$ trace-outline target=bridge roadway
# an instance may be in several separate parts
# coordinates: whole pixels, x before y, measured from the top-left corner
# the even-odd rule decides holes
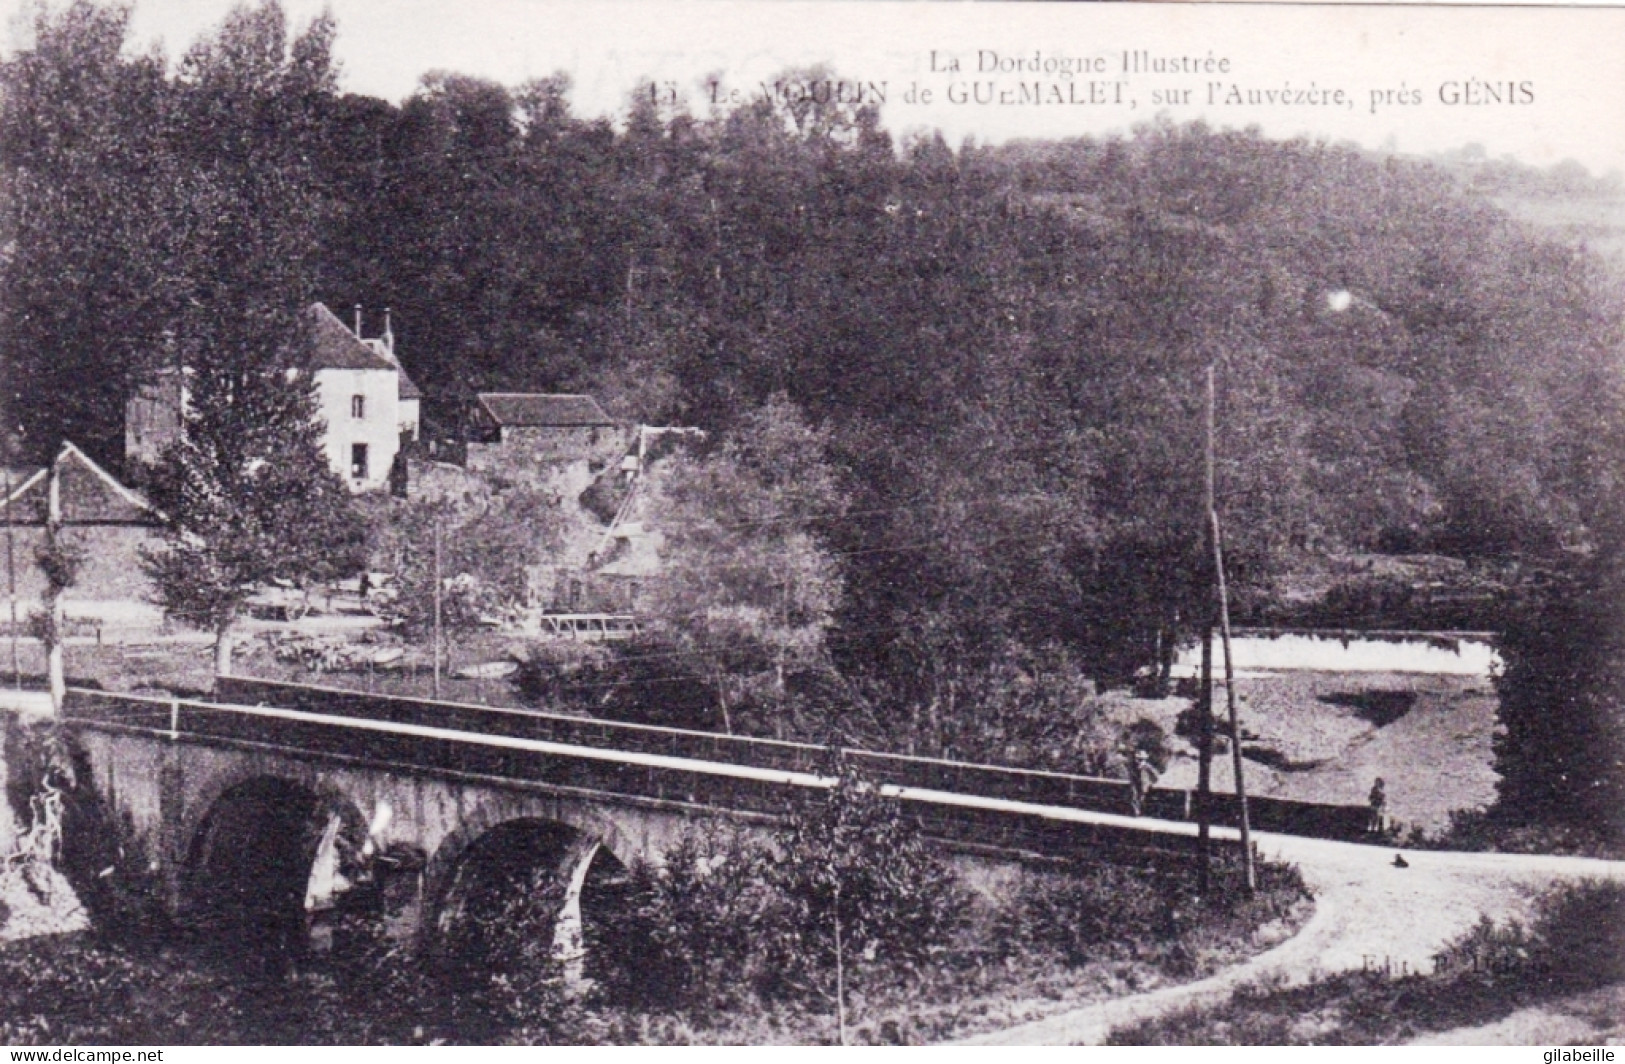
[[[332,762],[407,775],[461,778],[536,791],[566,793],[589,802],[651,804],[763,823],[788,813],[797,798],[836,786],[833,751],[813,746],[664,729],[487,707],[398,699],[372,699],[398,716],[403,705],[436,723],[361,716],[357,701],[329,710],[117,695],[74,689],[64,707],[63,722],[79,730],[159,739],[178,748],[229,747],[316,763]],[[929,836],[962,850],[1050,858],[1089,857],[1148,864],[1189,861],[1195,851],[1197,824],[1081,807],[1078,797],[1128,805],[1116,781],[842,750],[844,762],[915,816]],[[561,724],[599,732],[602,739],[631,739],[627,748],[535,736]],[[352,693],[288,686],[283,700],[309,704]],[[1234,845],[1238,833],[1220,824],[1212,833],[1218,847]],[[736,759],[694,756],[693,747],[709,747]],[[660,740],[681,752],[665,753],[647,749]],[[962,785],[997,784],[978,794]]]
[[[464,912],[481,876],[498,875],[508,854],[523,852],[563,884],[565,898],[556,927],[560,952],[579,957],[583,909],[621,867],[658,859],[700,823],[721,821],[746,832],[769,833],[803,799],[837,785],[837,771],[851,771],[897,800],[972,887],[994,891],[1020,865],[1085,860],[1159,867],[1188,866],[1196,854],[1197,826],[1188,819],[1192,796],[1182,791],[1153,791],[1148,817],[1129,817],[1126,785],[1118,781],[852,750],[832,751],[815,746],[611,722],[537,711],[388,697],[312,686],[221,678],[214,701],[118,695],[71,688],[62,714],[99,807],[88,844],[115,873],[98,884],[143,890],[182,923],[204,919],[268,889],[303,902],[307,921],[332,908],[357,882],[372,882],[389,916],[390,932],[429,948]],[[1301,834],[1340,836],[1363,828],[1364,810],[1279,802],[1260,806],[1265,820],[1299,825]],[[1220,823],[1213,831],[1215,849],[1234,852],[1238,832]]]
[[[458,730],[539,738],[618,751],[667,754],[697,760],[815,773],[828,770],[834,751],[817,745],[581,717],[530,709],[453,703],[373,694],[335,688],[244,678],[220,678],[218,694],[221,701],[301,709],[319,714],[448,727]],[[1128,783],[1120,780],[850,748],[838,750],[842,762],[864,779],[911,789],[1110,814],[1127,814],[1131,808]],[[1254,796],[1248,803],[1253,828],[1319,838],[1368,841],[1368,808]],[[1194,836],[1195,792],[1184,788],[1158,788],[1146,796],[1146,818],[1185,823],[1179,834]],[[1211,802],[1215,824],[1239,826],[1239,810],[1233,794],[1215,794]],[[1127,818],[1132,827],[1145,827],[1147,819]]]

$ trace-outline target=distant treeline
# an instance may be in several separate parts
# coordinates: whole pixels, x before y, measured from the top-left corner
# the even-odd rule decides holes
[[[935,134],[896,139],[861,100],[779,96],[698,114],[637,91],[617,121],[574,116],[562,76],[513,87],[437,72],[400,105],[339,91],[326,18],[291,38],[275,4],[240,11],[177,63],[125,52],[125,14],[81,0],[38,21],[35,42],[0,68],[6,297],[0,328],[10,415],[36,453],[67,434],[101,457],[118,457],[122,396],[174,353],[175,323],[223,298],[221,246],[250,259],[267,248],[302,269],[287,298],[392,309],[399,353],[443,420],[472,389],[587,390],[626,419],[702,426],[721,440],[777,396],[819,432],[844,502],[837,515],[797,511],[798,528],[838,565],[842,596],[830,637],[845,676],[885,676],[889,698],[918,706],[952,703],[941,677],[1059,649],[1095,676],[1124,676],[1191,631],[1206,592],[1199,553],[1203,369],[1218,367],[1218,498],[1234,580],[1242,594],[1266,595],[1283,561],[1330,550],[1431,551],[1465,558],[1554,557],[1595,544],[1624,451],[1620,287],[1588,253],[1524,228],[1440,168],[1328,145],[1204,127],[1150,124],[1125,137],[951,147]],[[187,265],[199,240],[214,248],[207,274]]]

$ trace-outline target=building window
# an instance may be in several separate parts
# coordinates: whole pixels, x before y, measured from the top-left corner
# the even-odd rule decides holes
[[[352,417],[356,419],[363,419],[365,416],[365,396],[358,394],[352,396],[351,403],[351,409]]]
[[[573,579],[569,582],[569,607],[573,610],[580,608],[583,588],[581,581]]]
[[[351,477],[356,480],[366,480],[368,476],[368,445],[359,443],[352,445],[351,458]]]

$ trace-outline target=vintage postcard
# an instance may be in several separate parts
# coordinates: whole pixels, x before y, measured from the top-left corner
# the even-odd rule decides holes
[[[1553,1047],[1544,1060],[1610,1061],[1625,1025],[1625,7],[1192,3],[546,2],[539,0],[28,0],[9,9],[0,41],[0,500],[7,600],[0,618],[0,1035],[17,1060],[111,1045],[136,1062],[221,1045],[1496,1045]]]

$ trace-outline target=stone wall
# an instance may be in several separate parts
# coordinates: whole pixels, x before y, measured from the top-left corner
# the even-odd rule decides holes
[[[488,493],[490,488],[480,477],[459,465],[422,458],[408,457],[406,461],[406,494],[408,498],[438,501],[469,502]]]
[[[467,468],[472,472],[518,481],[533,480],[546,465],[585,460],[598,466],[596,472],[621,458],[631,445],[630,430],[611,426],[563,428],[529,427],[504,427],[499,442],[469,442],[467,446]]]
[[[136,614],[156,616],[156,608],[152,605],[153,589],[140,562],[143,547],[156,549],[161,543],[156,529],[133,525],[66,526],[63,538],[84,550],[84,558],[75,585],[64,592],[63,601],[67,616],[115,620]],[[20,614],[40,601],[45,591],[45,581],[34,559],[44,540],[44,529],[38,526],[16,526],[14,530],[14,555]],[[0,525],[0,566],[4,566],[5,530]],[[0,595],[5,593],[5,574],[0,572]]]

